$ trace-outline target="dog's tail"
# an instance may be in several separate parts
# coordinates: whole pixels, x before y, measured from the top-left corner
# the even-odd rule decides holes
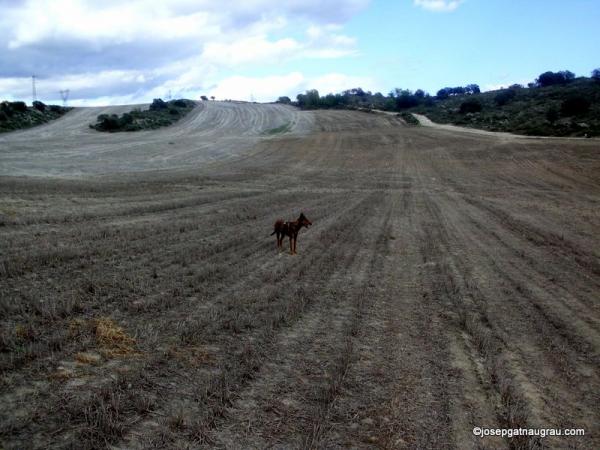
[[[275,230],[269,235],[271,236],[275,234],[276,234],[276,230]]]

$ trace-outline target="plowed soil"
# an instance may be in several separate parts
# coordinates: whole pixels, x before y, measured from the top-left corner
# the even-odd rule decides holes
[[[436,448],[600,448],[600,145],[597,140],[536,139],[409,126],[394,116],[345,111],[300,112],[289,106],[217,103],[201,106],[171,128],[138,133],[102,134],[86,128],[97,114],[117,109],[77,109],[49,125],[0,137],[0,295],[1,341],[0,447],[7,448]],[[295,219],[302,210],[314,225],[300,232],[297,256],[277,249],[271,231],[276,218]],[[475,437],[472,428],[585,428],[585,437]]]

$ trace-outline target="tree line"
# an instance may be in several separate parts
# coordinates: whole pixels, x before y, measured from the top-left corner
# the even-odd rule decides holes
[[[333,109],[348,108],[356,108],[379,109],[389,111],[401,111],[419,106],[433,106],[436,102],[450,98],[476,96],[482,92],[477,84],[468,84],[464,86],[445,87],[437,91],[435,97],[421,89],[413,90],[396,88],[385,95],[379,92],[364,91],[361,87],[346,90],[336,94],[330,93],[322,97],[316,89],[308,90],[304,93],[298,94],[294,102],[288,96],[279,97],[277,103],[292,104],[303,109],[314,109],[329,108]],[[555,72],[548,71],[541,74],[532,82],[526,86],[531,89],[540,88],[556,85],[567,85],[576,79],[576,75],[568,70]],[[516,90],[526,87],[519,84],[514,84],[505,89],[500,90],[494,99],[498,106],[502,106],[510,101],[516,94]],[[476,112],[481,108],[475,98],[466,98],[461,112]],[[600,82],[600,69],[595,69],[591,75],[591,79]]]

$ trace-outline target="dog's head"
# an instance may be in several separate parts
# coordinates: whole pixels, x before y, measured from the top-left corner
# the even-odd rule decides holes
[[[312,222],[302,213],[301,213],[298,220],[300,226],[305,226],[303,227],[309,228],[312,224]]]

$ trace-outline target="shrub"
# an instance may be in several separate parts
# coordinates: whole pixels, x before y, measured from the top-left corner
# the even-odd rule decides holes
[[[57,113],[63,112],[63,107],[62,107],[58,105],[50,105],[49,107],[51,112],[59,112]]]
[[[418,98],[408,92],[404,93],[404,91],[400,96],[396,97],[396,109],[399,110],[406,109],[417,106],[419,102]]]
[[[46,107],[46,106],[43,102],[39,101],[34,101],[33,104],[32,104],[35,109],[41,112],[45,111]]]
[[[1,111],[5,113],[7,117],[12,117],[14,113],[14,112],[10,103],[11,102],[5,101],[3,101],[0,105],[0,111]]]
[[[471,99],[464,101],[460,106],[459,112],[462,114],[479,112],[482,110],[482,106],[480,101],[476,99]]]
[[[289,104],[291,103],[291,99],[287,96],[282,96],[278,98],[277,103],[285,104]]]
[[[108,131],[115,130],[119,128],[119,121],[118,116],[113,114],[111,115],[101,114],[103,115],[98,116],[99,124],[99,128]]]
[[[586,113],[589,109],[591,105],[589,101],[585,97],[579,96],[574,96],[563,101],[561,105],[561,115],[566,116],[566,117],[571,116],[578,115]]]
[[[503,90],[494,97],[494,101],[495,101],[497,105],[502,106],[506,104],[510,101],[516,96],[516,92],[512,89],[506,89],[508,90]]]
[[[0,122],[3,122],[8,120],[8,116],[4,111],[0,111]]]
[[[133,116],[129,113],[124,113],[122,117],[119,120],[119,125],[122,126],[127,125],[133,123]]]
[[[552,107],[546,111],[546,119],[552,124],[556,122],[559,118],[559,114],[558,110],[554,107]]]
[[[151,110],[160,110],[165,109],[168,107],[166,101],[165,103],[162,99],[158,98],[159,99],[154,99],[152,103],[149,108]]]
[[[594,69],[591,74],[591,78],[596,81],[600,82],[600,69]]]
[[[420,124],[420,123],[411,113],[405,112],[401,112],[403,113],[398,113],[398,116],[402,118],[408,125],[415,126]]]
[[[27,110],[27,106],[25,102],[20,101],[16,101],[11,103],[11,106],[14,111],[22,112],[26,112]]]
[[[179,99],[166,102],[160,99],[155,99],[148,110],[142,111],[138,108],[134,108],[132,111],[125,113],[120,116],[113,114],[112,115],[102,114],[97,117],[97,123],[89,126],[99,131],[106,131],[110,132],[121,131],[130,132],[145,129],[155,129],[164,126],[170,125],[178,120],[196,105],[193,101],[183,99]]]

